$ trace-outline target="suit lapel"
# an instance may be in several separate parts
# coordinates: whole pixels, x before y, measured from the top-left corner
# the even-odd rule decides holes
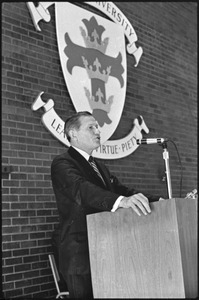
[[[80,166],[82,170],[86,177],[92,182],[101,186],[102,187],[104,187],[104,185],[102,181],[93,168],[85,158],[77,151],[72,147],[69,147],[68,154],[69,152],[70,156],[78,162],[79,168]],[[104,173],[100,167],[99,170],[101,174],[102,175],[105,182],[107,183],[106,177]],[[99,166],[98,163],[97,166]]]

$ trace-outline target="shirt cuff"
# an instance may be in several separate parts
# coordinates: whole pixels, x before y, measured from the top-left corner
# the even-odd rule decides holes
[[[159,201],[165,200],[167,199],[165,199],[161,197],[160,196]]]
[[[111,211],[111,212],[115,212],[116,211],[118,207],[120,202],[124,196],[119,196],[115,202]]]

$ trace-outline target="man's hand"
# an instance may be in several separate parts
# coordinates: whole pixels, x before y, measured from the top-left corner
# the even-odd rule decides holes
[[[118,208],[120,207],[127,208],[131,208],[140,216],[141,216],[141,212],[145,215],[146,215],[151,212],[150,205],[149,207],[149,202],[148,198],[143,195],[142,193],[137,193],[139,194],[135,194],[129,197],[123,197],[119,204]]]

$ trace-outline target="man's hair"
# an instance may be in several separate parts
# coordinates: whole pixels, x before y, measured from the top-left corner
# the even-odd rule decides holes
[[[78,130],[79,129],[81,125],[80,118],[83,116],[92,116],[92,114],[90,112],[86,111],[80,111],[82,112],[78,112],[66,119],[64,129],[64,133],[70,143],[71,137],[69,135],[69,131],[73,128],[74,128]]]

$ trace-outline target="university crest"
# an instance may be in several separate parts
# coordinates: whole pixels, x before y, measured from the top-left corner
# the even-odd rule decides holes
[[[94,156],[106,159],[114,159],[126,156],[133,152],[138,146],[135,140],[142,138],[142,129],[148,134],[149,131],[142,117],[138,116],[134,121],[134,125],[132,131],[123,139],[114,141],[109,139],[115,131],[119,123],[125,103],[127,80],[126,51],[125,36],[130,40],[127,49],[129,53],[133,54],[137,66],[142,53],[142,49],[136,47],[135,43],[137,37],[131,25],[119,9],[111,2],[86,2],[107,14],[114,22],[68,2],[39,2],[38,7],[32,2],[28,2],[27,4],[37,30],[40,31],[39,22],[41,20],[49,22],[51,18],[48,9],[50,5],[55,4],[56,26],[57,38],[60,60],[65,81],[68,90],[76,112],[85,110],[90,111],[98,122],[100,128],[102,145],[95,151]],[[42,107],[45,111],[42,117],[42,121],[51,133],[63,143],[68,146],[68,142],[63,133],[64,121],[59,118],[54,109],[54,102],[51,98],[45,103],[42,99],[43,92],[40,92],[38,96],[32,105],[32,109],[36,110]]]

